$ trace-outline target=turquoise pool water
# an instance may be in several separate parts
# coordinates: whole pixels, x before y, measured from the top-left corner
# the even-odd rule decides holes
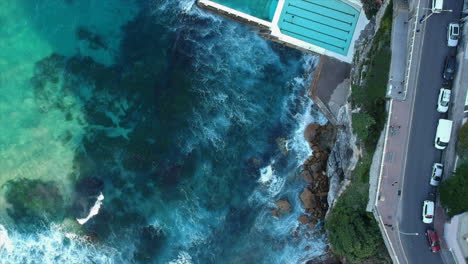
[[[343,55],[347,54],[354,33],[355,27],[359,17],[360,11],[345,3],[339,0],[286,0],[278,24],[282,33],[296,38],[326,49]]]
[[[214,2],[221,4],[239,11],[256,17],[261,19],[266,20],[271,22],[273,18],[278,2],[278,0],[214,0]]]

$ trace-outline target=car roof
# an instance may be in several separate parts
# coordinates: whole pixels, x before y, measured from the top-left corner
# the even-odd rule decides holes
[[[429,200],[425,200],[424,203],[427,207],[427,211],[430,212],[432,212],[433,214],[434,210],[434,202]]]
[[[430,229],[428,229],[427,232],[426,232],[429,237],[430,237],[431,241],[439,241],[438,235],[437,234],[434,230]]]
[[[443,98],[444,100],[448,100],[450,99],[451,91],[449,90],[445,90],[443,93]]]

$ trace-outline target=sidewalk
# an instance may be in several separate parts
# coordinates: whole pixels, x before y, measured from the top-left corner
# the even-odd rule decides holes
[[[419,9],[416,9],[416,14],[410,14],[406,8],[396,5],[394,11],[394,16],[392,32],[392,55],[387,96],[391,98],[388,111],[388,118],[384,133],[385,133],[384,144],[381,166],[379,173],[379,182],[377,190],[377,195],[373,212],[378,220],[380,228],[384,236],[384,240],[394,263],[409,263],[402,249],[400,238],[400,232],[397,219],[399,202],[401,197],[401,178],[404,174],[407,149],[402,149],[401,146],[408,146],[410,128],[413,105],[412,105],[418,76],[417,71],[420,59],[423,36],[415,31],[417,27],[418,32],[424,32],[414,18],[409,21],[409,17],[419,17]],[[408,49],[410,52],[408,57]]]

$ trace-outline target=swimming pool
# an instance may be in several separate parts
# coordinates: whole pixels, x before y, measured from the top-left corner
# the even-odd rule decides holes
[[[283,34],[299,39],[342,55],[346,55],[350,46],[357,22],[359,18],[360,11],[347,3],[339,0],[286,0],[282,10],[278,25]]]
[[[253,16],[271,22],[273,18],[276,8],[278,4],[278,0],[219,0],[212,0],[215,2],[236,10]]]

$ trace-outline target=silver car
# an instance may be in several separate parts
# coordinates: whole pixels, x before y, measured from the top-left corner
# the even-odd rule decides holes
[[[456,47],[458,44],[458,40],[460,36],[460,27],[458,23],[450,23],[448,27],[448,32],[447,39],[448,43],[447,43],[449,47]]]
[[[432,174],[430,180],[430,185],[434,186],[438,186],[442,178],[443,169],[443,165],[440,163],[434,163],[432,169]]]

